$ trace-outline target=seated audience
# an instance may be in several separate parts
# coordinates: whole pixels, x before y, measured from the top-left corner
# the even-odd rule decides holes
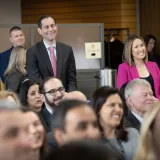
[[[156,37],[150,34],[146,35],[144,38],[144,42],[145,42],[148,54],[148,60],[151,61],[156,62],[160,69],[160,56],[156,54],[157,41]]]
[[[52,132],[48,133],[48,142],[51,148],[55,148],[59,146],[61,146],[69,142],[78,140],[91,139],[96,139],[100,138],[100,134],[97,122],[97,118],[92,108],[85,102],[80,101],[76,100],[65,100],[60,102],[58,106],[56,107],[54,115],[52,117]]]
[[[159,137],[160,133],[160,102],[156,102],[158,103],[154,103],[152,108],[145,113],[144,117],[144,121],[141,128],[140,137],[140,141],[139,145],[138,150],[134,159],[135,160],[159,160],[160,156],[160,141]]]
[[[25,109],[22,109],[23,113],[23,116],[28,126],[28,130],[29,144],[32,150],[30,154],[31,155],[34,157],[34,160],[38,160],[42,159],[46,156],[47,152],[47,139],[44,126],[43,127],[43,122],[41,118],[36,112],[29,110]]]
[[[0,100],[5,100],[11,103],[16,103],[19,108],[20,108],[20,104],[19,100],[17,96],[14,92],[6,91],[0,91]]]
[[[45,159],[48,160],[122,160],[114,154],[112,150],[109,148],[108,148],[101,143],[96,141],[82,141],[80,142],[73,142],[65,145],[61,147],[56,149],[55,151],[51,152],[51,154]]]
[[[27,73],[25,69],[26,61],[26,51],[24,47],[22,46],[16,46],[18,47],[14,47],[11,53],[11,55],[10,57],[8,66],[4,74],[5,78],[5,89],[8,90],[15,91],[13,92],[19,93],[20,87],[23,81],[25,80],[26,76]]]
[[[102,137],[105,144],[115,151],[117,155],[121,155],[122,156],[124,160],[131,160],[135,154],[138,143],[139,134],[138,133],[134,128],[124,128],[123,121],[123,105],[122,96],[119,91],[118,89],[107,86],[105,86],[96,90],[93,95],[92,103],[98,118],[99,124],[101,131]]]
[[[27,126],[24,118],[21,111],[18,108],[17,104],[15,103],[10,103],[3,100],[4,101],[0,101],[0,160],[27,160],[29,159],[28,154],[30,152],[30,148],[28,139],[28,135],[26,129]]]
[[[136,128],[139,132],[140,128],[140,127],[143,122],[143,116],[146,111],[150,108],[151,108],[153,103],[154,103],[154,99],[153,92],[150,85],[146,80],[140,79],[135,79],[131,81],[130,81],[125,88],[125,96],[128,108],[129,108],[128,114],[125,116],[124,123],[126,127],[131,127]]]
[[[64,100],[67,99],[65,100],[69,99],[78,100],[82,101],[87,102],[87,98],[86,97],[82,92],[78,91],[71,91],[73,92],[66,93],[63,98]]]
[[[45,122],[47,130],[47,132],[50,132],[51,130],[51,118],[54,113],[55,108],[59,103],[62,99],[65,93],[66,93],[62,83],[59,79],[53,77],[50,77],[46,78],[43,82],[41,87],[41,91],[43,95],[43,100],[45,105],[43,109],[42,110],[42,116]]]
[[[132,80],[138,78],[147,80],[150,84],[153,92],[153,94],[156,98],[160,99],[160,74],[159,69],[156,63],[148,61],[148,54],[145,45],[144,41],[141,37],[134,35],[130,36],[129,36],[125,43],[124,48],[123,56],[124,60],[124,63],[120,64],[118,69],[117,82],[117,87],[120,88],[124,84],[131,81]]]
[[[28,108],[33,110],[37,112],[40,112],[42,108],[43,103],[42,98],[42,94],[41,96],[39,85],[36,83],[29,81],[31,80],[26,80],[26,81],[22,83],[20,90],[19,96],[21,104],[24,106],[28,107]]]

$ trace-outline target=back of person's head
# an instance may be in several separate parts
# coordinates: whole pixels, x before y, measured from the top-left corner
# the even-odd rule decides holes
[[[136,39],[140,39],[145,47],[145,43],[142,37],[135,35],[131,35],[129,36],[128,37],[126,41],[125,41],[123,53],[122,58],[123,61],[128,63],[130,66],[134,65],[134,59],[133,61],[132,51],[133,43]],[[148,61],[148,57],[147,50],[145,50],[145,55],[146,55],[144,59],[145,63],[146,62]]]
[[[14,47],[11,53],[8,66],[4,74],[5,77],[13,68],[17,70],[24,75],[26,74],[25,66],[26,64],[26,49],[22,46],[18,46]]]
[[[27,106],[28,105],[27,98],[28,91],[30,87],[34,85],[38,85],[38,84],[30,80],[28,80],[24,81],[21,85],[19,95],[19,97],[20,101],[23,106]]]
[[[45,159],[48,160],[84,160],[121,160],[121,158],[113,154],[113,153],[108,147],[103,144],[99,142],[93,141],[82,141],[80,142],[73,142],[65,145],[57,149],[49,154],[49,156]]]
[[[71,91],[73,92],[66,93],[63,98],[65,100],[69,99],[68,100],[70,99],[83,101],[86,102],[87,102],[87,98],[86,97],[82,92],[78,91]]]
[[[131,97],[133,93],[136,92],[136,89],[141,86],[144,87],[142,86],[151,88],[150,84],[149,83],[149,82],[144,79],[140,79],[138,78],[136,79],[135,79],[129,82],[128,83],[125,88],[124,92],[126,101],[128,97],[129,99],[130,95]]]
[[[0,91],[0,100],[5,100],[9,102],[10,103],[16,103],[18,107],[20,107],[20,103],[18,97],[14,92],[8,91]]]
[[[134,160],[149,160],[153,159],[154,160],[158,159],[159,158],[160,144],[159,136],[160,132],[159,128],[160,118],[160,102],[156,102],[158,103],[154,103],[152,108],[145,113],[144,118],[143,124],[142,124],[140,133],[140,137],[139,146],[136,154]],[[157,155],[157,158],[156,157]]]

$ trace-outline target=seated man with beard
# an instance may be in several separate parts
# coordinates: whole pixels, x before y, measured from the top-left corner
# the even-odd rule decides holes
[[[66,93],[62,83],[59,79],[53,77],[50,77],[46,78],[43,82],[41,87],[41,91],[43,95],[43,100],[45,105],[42,110],[41,113],[42,116],[44,120],[46,126],[47,132],[50,132],[51,130],[51,118],[54,113],[55,107],[56,106],[57,106],[62,99],[65,93]]]

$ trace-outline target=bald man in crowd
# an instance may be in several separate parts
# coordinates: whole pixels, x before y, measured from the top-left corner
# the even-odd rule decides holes
[[[63,98],[63,100],[68,100],[70,99],[75,100],[79,100],[85,102],[87,102],[87,98],[86,97],[82,92],[78,91],[71,91],[73,92],[66,93]]]

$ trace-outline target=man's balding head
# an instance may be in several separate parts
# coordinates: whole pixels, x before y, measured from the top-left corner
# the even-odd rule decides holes
[[[79,100],[85,102],[87,102],[87,98],[86,97],[82,92],[78,91],[71,91],[73,92],[66,93],[63,98],[63,99],[72,100]]]

